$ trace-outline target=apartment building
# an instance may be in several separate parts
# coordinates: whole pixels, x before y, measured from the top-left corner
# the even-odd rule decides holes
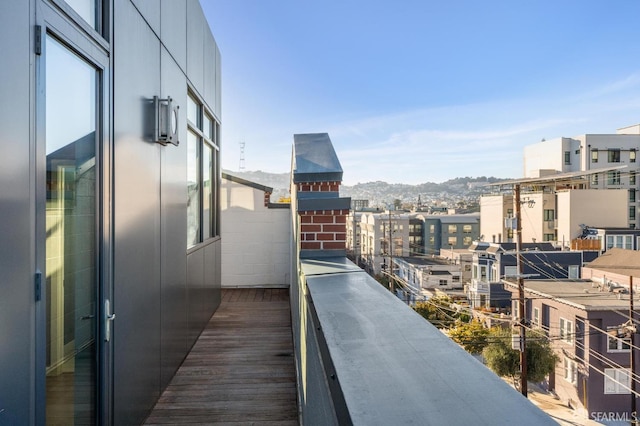
[[[628,192],[625,207],[628,219],[628,227],[635,228],[639,225],[637,192],[640,184],[636,178],[640,165],[637,159],[637,154],[640,149],[640,125],[635,125],[619,129],[615,134],[586,134],[570,138],[562,137],[529,145],[524,148],[524,176],[530,178],[539,177],[555,173],[578,172],[590,171],[613,166],[627,166],[619,170],[612,170],[591,174],[589,179],[584,182],[583,188],[600,189],[618,189]]]
[[[473,213],[470,214],[432,215],[419,217],[424,221],[424,253],[430,255],[438,255],[442,250],[461,249],[465,249],[469,247],[473,241],[478,240],[481,234],[480,229],[480,213]]]
[[[221,96],[220,54],[198,0],[172,1],[102,0],[89,1],[29,0],[0,2],[1,91],[0,180],[1,285],[0,290],[0,425],[58,424],[141,424],[220,303],[219,150],[220,146]]]
[[[630,228],[630,222],[627,207],[629,192],[623,189],[577,189],[569,185],[559,185],[553,181],[537,183],[537,179],[528,180],[524,179],[525,183],[521,196],[521,210],[522,242],[552,242],[561,247],[570,248],[572,240],[581,237],[584,226],[598,228]],[[515,242],[514,222],[507,220],[515,216],[514,194],[510,193],[486,195],[481,197],[480,232],[486,242]],[[557,175],[557,179],[571,179],[566,175]],[[619,208],[612,208],[612,206],[622,206]]]
[[[421,229],[416,231],[415,227],[420,225],[422,221],[416,220],[416,215],[400,211],[387,211],[382,213],[362,212],[360,219],[360,258],[363,265],[368,272],[378,274],[390,266],[392,257],[408,256],[421,253],[421,247],[412,243],[413,239],[409,238],[422,233]]]
[[[564,402],[584,418],[595,419],[606,417],[611,420],[631,421],[634,415],[631,411],[631,392],[632,375],[630,369],[630,355],[632,348],[632,336],[635,332],[629,321],[629,294],[597,281],[585,280],[555,280],[547,281],[525,280],[526,317],[532,327],[550,339],[559,360],[554,373],[548,380],[549,388]],[[514,282],[505,283],[505,289],[510,292],[516,304],[518,296],[518,287]],[[640,300],[635,291],[634,300],[637,304]],[[637,381],[637,372],[633,371],[633,380]],[[639,352],[634,345],[636,359]]]
[[[507,308],[510,304],[510,297],[503,289],[503,280],[518,275],[516,247],[515,243],[497,243],[475,242],[468,250],[473,253],[472,266],[472,278],[467,290],[470,303],[473,308]],[[537,277],[541,279],[580,278],[580,269],[583,263],[583,254],[579,251],[560,251],[555,249],[551,243],[524,243],[521,247],[523,274]]]

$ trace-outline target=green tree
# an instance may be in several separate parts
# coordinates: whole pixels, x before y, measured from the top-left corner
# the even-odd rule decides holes
[[[475,354],[481,353],[488,343],[488,339],[490,331],[480,321],[474,320],[467,323],[461,322],[456,323],[454,327],[449,330],[449,335],[455,342],[459,344],[468,352]]]
[[[515,384],[519,376],[520,355],[518,351],[511,348],[512,334],[512,329],[504,329],[496,327],[490,330],[489,338],[489,342],[482,352],[483,356],[488,367],[498,375],[505,377],[511,377]],[[545,379],[545,377],[554,372],[555,366],[558,361],[558,357],[553,350],[549,341],[545,336],[533,331],[527,331],[527,376],[529,381],[535,382],[539,382]]]
[[[413,308],[414,310],[438,328],[447,328],[460,321],[467,322],[470,320],[469,314],[462,312],[458,312],[451,307],[452,301],[448,296],[434,296],[428,300],[417,302]]]

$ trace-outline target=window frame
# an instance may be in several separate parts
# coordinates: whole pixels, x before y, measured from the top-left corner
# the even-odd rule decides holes
[[[564,379],[571,384],[576,385],[577,381],[578,370],[576,361],[571,359],[565,356],[563,360],[563,365]]]
[[[607,353],[629,353],[631,350],[631,338],[622,338],[608,334],[612,331],[617,331],[618,327],[607,327]],[[613,348],[612,342],[616,343],[615,344],[615,348]],[[625,349],[625,345],[627,346]]]
[[[604,394],[631,394],[630,386],[631,375],[628,368],[604,368]],[[626,378],[621,378],[623,372],[625,377]]]
[[[563,317],[559,317],[559,328],[560,334],[559,336],[562,341],[569,344],[574,344],[574,337],[575,330],[573,321],[567,319]]]
[[[190,241],[187,237],[187,251],[220,236],[220,124],[213,113],[196,93],[189,88],[187,92],[187,112],[186,116],[187,128],[187,134],[195,135],[197,166],[198,200],[198,228],[195,241]],[[207,169],[210,182],[210,187],[208,196],[209,202],[207,226],[204,226],[205,214],[205,174],[205,146],[211,154],[210,165]],[[195,112],[195,122],[191,119]],[[190,107],[195,106],[195,111]],[[189,136],[186,142],[189,143]],[[204,234],[208,230],[207,236]]]
[[[592,149],[591,152],[591,163],[598,163],[598,153],[599,153],[598,149]]]
[[[608,156],[608,162],[611,163],[620,163],[621,160],[620,155],[621,152],[620,149],[609,149],[607,150]]]

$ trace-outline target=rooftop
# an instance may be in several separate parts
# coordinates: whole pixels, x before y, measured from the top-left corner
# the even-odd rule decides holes
[[[529,280],[524,280],[525,291],[532,293],[544,298],[554,299],[562,303],[581,309],[588,311],[596,311],[618,309],[628,309],[629,305],[629,295],[611,292],[606,288],[602,288],[598,287],[599,283],[588,280],[549,280],[545,281]],[[513,289],[517,289],[517,284],[509,282],[505,282],[505,286],[509,286]],[[634,293],[634,301],[640,301],[640,295]]]

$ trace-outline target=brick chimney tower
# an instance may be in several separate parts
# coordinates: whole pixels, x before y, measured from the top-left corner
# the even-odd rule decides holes
[[[351,198],[339,198],[339,188],[342,181],[343,172],[328,134],[323,132],[315,134],[295,134],[292,163],[292,210],[297,214],[294,218],[296,238],[301,258],[346,256],[346,220],[350,208]]]

